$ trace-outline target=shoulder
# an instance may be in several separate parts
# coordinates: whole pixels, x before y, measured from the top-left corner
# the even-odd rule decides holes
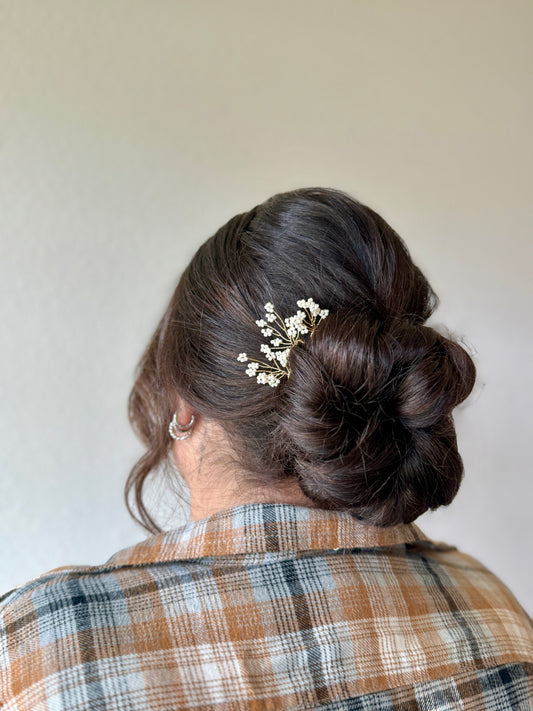
[[[60,686],[63,670],[75,686],[84,687],[84,682],[73,678],[85,669],[105,669],[109,659],[138,654],[135,639],[145,640],[144,625],[150,619],[156,627],[163,625],[166,617],[166,593],[172,581],[178,599],[181,594],[181,583],[187,575],[187,562],[176,561],[171,567],[157,562],[134,565],[114,565],[111,561],[101,566],[83,566],[51,570],[0,597],[0,704],[21,694],[36,694],[39,699],[46,697],[48,680],[56,680]],[[20,708],[37,708],[32,702]]]
[[[461,592],[464,598],[475,608],[479,606],[484,607],[493,604],[500,607],[506,606],[521,613],[530,621],[531,620],[512,592],[500,578],[476,558],[452,546],[427,539],[406,545],[407,553],[416,569],[424,585],[438,588],[442,591]]]
[[[19,620],[23,626],[36,616],[53,613],[57,617],[70,608],[78,608],[97,603],[101,604],[105,601],[116,602],[134,593],[136,588],[144,589],[148,580],[153,580],[158,574],[157,569],[162,566],[157,561],[133,565],[123,564],[115,564],[112,557],[109,562],[99,566],[64,567],[51,570],[6,593],[0,597],[0,631],[10,622]],[[177,561],[178,578],[180,565]]]
[[[0,633],[4,633],[7,628],[11,630],[18,620],[22,626],[35,616],[45,599],[52,606],[52,599],[59,603],[59,598],[65,596],[69,587],[69,583],[82,577],[91,578],[91,573],[98,569],[88,566],[80,567],[67,567],[51,570],[0,596]]]
[[[49,571],[10,591],[0,598],[0,663],[7,655],[11,662],[31,651],[72,633],[76,625],[76,616],[102,593],[108,596],[112,585],[111,579],[105,575],[105,568],[89,566],[60,568]]]
[[[150,544],[153,539],[149,538],[126,548],[122,549],[115,553],[105,562],[99,565],[86,565],[64,566],[52,569],[7,592],[0,596],[0,619],[6,614],[18,610],[22,611],[44,599],[55,599],[68,598],[74,594],[78,603],[80,598],[76,593],[83,590],[89,593],[96,590],[109,591],[117,586],[117,578],[137,578],[150,564],[157,565],[157,559]],[[148,554],[142,560],[137,552],[147,550]]]
[[[54,569],[3,595],[0,599],[0,705],[27,689],[43,689],[48,675],[46,667],[55,650],[63,647],[73,662],[77,651],[69,641],[74,639],[79,628],[79,618],[85,614],[76,604],[80,597],[75,591],[81,579],[92,580],[90,567]],[[28,702],[23,708],[30,708],[33,704]]]
[[[100,565],[67,566],[53,569],[0,596],[0,635],[5,634],[6,627],[11,631],[16,627],[31,625],[32,620],[49,615],[56,619],[76,613],[90,606],[93,623],[97,622],[95,616],[112,608],[113,612],[120,609],[123,601],[152,595],[160,588],[166,588],[171,578],[177,590],[190,579],[192,569],[207,568],[203,558],[190,558],[170,544],[174,536],[179,536],[180,530],[166,534],[158,534],[115,553],[105,562]]]
[[[164,582],[159,583],[167,574],[157,562],[132,565],[115,563],[114,556],[106,563],[99,566],[64,567],[51,570],[0,596],[0,669],[7,656],[10,662],[25,655],[27,651],[50,644],[63,643],[67,637],[77,635],[84,630],[104,627],[108,629],[127,623],[128,605],[134,601],[140,605],[142,599],[149,600]],[[180,562],[175,562],[173,572],[178,583],[185,573]]]

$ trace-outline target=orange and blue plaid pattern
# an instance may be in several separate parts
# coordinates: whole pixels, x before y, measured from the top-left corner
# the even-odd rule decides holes
[[[53,571],[2,597],[0,608],[0,707],[6,711],[120,711],[315,709],[373,711],[483,709],[532,709],[533,690],[533,629],[529,618],[506,587],[480,563],[449,546],[428,541],[414,524],[382,529],[365,526],[344,513],[277,504],[251,504],[237,507],[152,538],[117,554],[101,567],[64,568]]]

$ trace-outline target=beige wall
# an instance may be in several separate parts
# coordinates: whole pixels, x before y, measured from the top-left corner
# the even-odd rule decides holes
[[[452,541],[490,566],[514,591],[523,605],[533,610],[533,584],[530,564],[532,476],[530,467],[532,327],[531,81],[533,4],[523,1],[450,1],[274,0],[268,3],[249,0],[0,0],[0,321],[1,325],[0,520],[2,541],[0,588],[4,590],[59,564],[100,562],[144,535],[129,520],[121,500],[122,482],[140,449],[126,423],[126,403],[134,366],[179,274],[197,245],[232,215],[281,190],[313,184],[343,188],[376,208],[399,230],[443,300],[435,319],[467,338],[475,349],[479,378],[475,393],[457,415],[458,433],[468,475],[453,507],[422,518],[419,523],[431,536]]]

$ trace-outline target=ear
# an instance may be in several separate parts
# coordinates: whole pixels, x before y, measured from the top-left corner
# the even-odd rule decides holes
[[[194,416],[195,421],[198,423],[199,415],[193,407],[185,400],[179,396],[177,396],[176,406],[176,410],[175,410],[178,423],[184,427],[188,426]]]
[[[176,400],[176,407],[175,414],[179,429],[183,431],[184,438],[181,437],[181,432],[179,432],[179,438],[172,442],[171,449],[173,460],[185,483],[189,486],[191,471],[194,467],[196,462],[197,439],[194,435],[198,435],[198,425],[201,420],[201,417],[188,402],[178,396]]]

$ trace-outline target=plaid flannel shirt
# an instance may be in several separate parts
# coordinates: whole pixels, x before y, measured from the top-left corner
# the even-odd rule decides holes
[[[282,709],[379,710],[532,709],[533,641],[532,622],[503,583],[477,561],[446,545],[429,542],[414,524],[382,529],[365,526],[343,513],[277,504],[251,504],[237,507],[156,536],[115,555],[104,566],[57,569],[4,596],[0,610],[0,707],[6,711],[119,711]]]

